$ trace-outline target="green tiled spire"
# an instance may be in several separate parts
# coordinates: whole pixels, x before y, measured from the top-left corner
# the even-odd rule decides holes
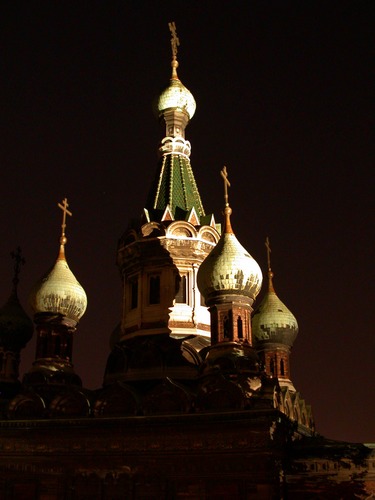
[[[169,207],[174,220],[183,220],[193,207],[200,218],[205,215],[204,210],[189,159],[182,155],[176,154],[163,155],[160,160],[157,174],[149,194],[146,207],[152,219],[157,220],[162,217],[167,207]]]

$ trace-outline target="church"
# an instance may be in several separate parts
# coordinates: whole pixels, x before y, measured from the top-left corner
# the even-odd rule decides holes
[[[86,389],[72,360],[76,332],[87,307],[87,294],[79,282],[79,269],[70,270],[64,250],[68,242],[70,209],[67,198],[58,203],[63,218],[56,262],[35,285],[29,297],[34,316],[28,318],[17,297],[22,260],[21,252],[14,252],[14,280],[10,298],[0,310],[0,499],[186,499],[368,498],[375,494],[375,452],[372,446],[330,441],[317,433],[312,408],[298,390],[298,383],[291,376],[291,351],[298,334],[297,319],[276,293],[277,270],[272,268],[270,239],[265,240],[268,267],[264,272],[236,236],[236,200],[231,198],[230,167],[217,170],[222,182],[222,215],[206,214],[190,161],[191,147],[185,131],[196,110],[195,98],[178,77],[178,39],[174,23],[170,23],[172,56],[169,82],[154,104],[154,111],[163,129],[156,172],[140,219],[131,221],[118,241],[117,262],[122,282],[122,315],[110,339],[111,351],[104,369],[103,386],[93,390]],[[35,360],[27,373],[19,380],[19,364],[23,349],[34,334],[37,338]],[[260,303],[255,302],[262,286],[267,290]]]

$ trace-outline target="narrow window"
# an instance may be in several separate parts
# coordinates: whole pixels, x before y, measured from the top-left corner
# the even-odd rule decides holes
[[[285,375],[284,362],[284,361],[282,358],[280,361],[280,373],[283,377]]]
[[[187,289],[187,285],[188,281],[186,275],[181,275],[180,280],[177,276],[177,281],[179,279],[179,286],[178,291],[175,298],[177,304],[178,303],[187,303],[187,295],[188,297]]]
[[[160,276],[158,275],[153,275],[155,276],[150,276],[149,283],[149,304],[159,304],[160,302]]]
[[[272,376],[274,376],[275,375],[274,370],[274,361],[271,357],[270,364],[270,371]]]
[[[228,316],[225,316],[224,319],[223,330],[224,328],[224,338],[229,340],[233,340],[233,332],[232,315],[232,311],[229,311]]]
[[[136,309],[138,306],[138,277],[136,277],[130,280],[130,309]]]
[[[243,322],[241,316],[238,316],[237,323],[238,334],[238,338],[241,339],[243,338]]]

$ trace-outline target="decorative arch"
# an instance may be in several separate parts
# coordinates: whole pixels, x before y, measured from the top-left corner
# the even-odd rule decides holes
[[[198,237],[203,240],[208,241],[206,242],[217,244],[220,238],[220,235],[216,229],[210,226],[205,225],[200,228],[198,232]]]
[[[95,417],[122,416],[136,416],[139,410],[139,397],[133,389],[121,382],[116,382],[106,387],[100,391],[96,400],[93,406],[93,414]]]
[[[45,416],[45,409],[46,407],[43,399],[37,394],[33,392],[19,394],[10,401],[8,405],[8,419],[25,419],[40,418]]]
[[[69,389],[64,391],[56,396],[51,402],[48,409],[49,413],[52,418],[63,418],[78,417],[82,416],[86,417],[89,416],[90,410],[90,404],[88,399],[81,391],[77,391]]]
[[[149,238],[153,237],[164,236],[165,234],[165,229],[163,225],[159,223],[155,222],[151,222],[144,224],[141,228],[141,233],[144,238]]]
[[[176,221],[171,223],[168,227],[166,231],[166,236],[169,237],[197,238],[197,232],[194,226],[190,222],[184,221]]]

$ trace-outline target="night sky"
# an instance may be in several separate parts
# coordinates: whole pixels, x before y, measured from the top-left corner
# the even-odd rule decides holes
[[[0,143],[0,303],[6,302],[12,287],[13,263],[9,253],[20,245],[26,262],[20,277],[19,298],[29,315],[28,296],[33,284],[53,265],[58,253],[62,215],[56,204],[67,197],[73,215],[67,222],[67,263],[88,294],[88,310],[78,326],[72,361],[86,388],[101,387],[111,334],[120,319],[122,285],[115,263],[117,242],[130,220],[141,214],[157,164],[157,147],[165,132],[152,113],[152,100],[169,81],[171,53],[168,21],[175,21],[180,42],[178,75],[197,100],[197,111],[185,133],[192,146],[191,162],[205,209],[220,222],[223,203],[221,168],[226,164],[231,184],[229,199],[233,210],[232,225],[239,240],[267,273],[265,239],[270,237],[275,288],[279,297],[296,316],[300,329],[291,357],[292,381],[313,409],[318,431],[326,437],[350,441],[375,442],[375,360],[373,235],[374,231],[374,46],[372,1],[271,1],[225,1],[223,8],[211,1],[30,1],[4,0],[0,3],[1,126]],[[30,368],[35,355],[35,337],[22,353],[21,374]]]

